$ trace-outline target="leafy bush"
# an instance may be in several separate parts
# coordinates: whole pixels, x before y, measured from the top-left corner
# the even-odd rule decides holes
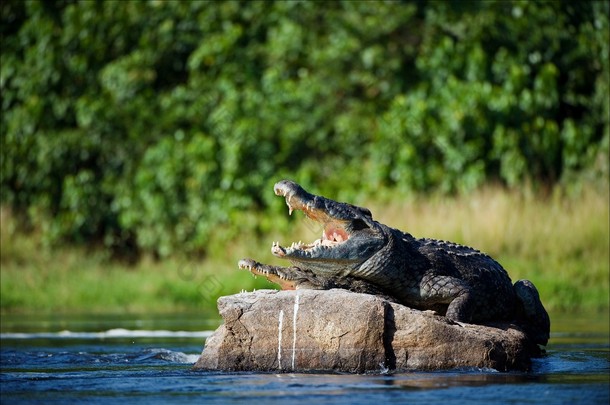
[[[2,202],[11,205],[27,221],[41,224],[51,240],[96,241],[119,251],[149,251],[164,256],[177,252],[204,252],[212,234],[224,228],[229,236],[246,226],[269,231],[275,220],[250,225],[242,213],[279,204],[269,191],[274,182],[287,176],[342,200],[371,195],[387,188],[404,192],[438,189],[448,192],[469,191],[491,180],[515,187],[526,181],[550,185],[582,171],[600,170],[607,177],[609,86],[609,8],[607,2],[311,2],[224,1],[220,2],[93,2],[8,0],[1,2]]]

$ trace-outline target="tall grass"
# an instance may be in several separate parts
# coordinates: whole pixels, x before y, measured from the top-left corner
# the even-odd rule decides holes
[[[609,310],[609,248],[610,244],[608,191],[586,188],[576,196],[567,196],[559,190],[544,198],[533,194],[488,187],[469,195],[449,198],[438,196],[418,196],[386,203],[371,201],[366,203],[377,220],[420,237],[431,237],[459,242],[489,253],[505,267],[513,279],[528,278],[536,284],[546,307],[553,311],[586,310]],[[100,251],[69,247],[48,247],[37,233],[24,234],[17,230],[14,219],[7,209],[2,209],[0,302],[2,312],[166,312],[180,310],[196,310],[214,316],[218,296],[256,288],[271,288],[271,284],[260,278],[256,280],[246,271],[238,270],[236,264],[240,258],[251,257],[263,262],[281,264],[270,252],[271,241],[278,240],[284,245],[296,240],[312,240],[319,237],[320,228],[297,214],[290,229],[277,229],[264,236],[241,235],[230,244],[213,244],[205,260],[183,260],[176,258],[160,262],[147,258],[133,266],[110,260]],[[261,220],[260,214],[252,213],[251,221]],[[287,215],[287,211],[272,215]]]
[[[553,310],[598,309],[607,309],[609,305],[609,266],[610,261],[609,202],[607,190],[584,189],[577,197],[570,197],[558,190],[546,197],[489,187],[470,195],[450,199],[435,197],[428,199],[416,198],[405,204],[392,204],[375,210],[379,220],[409,232],[415,236],[449,240],[472,246],[491,255],[505,267],[514,281],[523,278],[530,279],[538,288],[545,305]]]

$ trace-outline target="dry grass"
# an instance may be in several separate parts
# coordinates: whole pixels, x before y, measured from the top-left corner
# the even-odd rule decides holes
[[[413,199],[405,204],[393,204],[382,209],[373,208],[378,220],[407,231],[418,237],[429,237],[448,240],[472,246],[493,256],[508,270],[514,280],[525,278],[532,280],[538,287],[545,303],[553,309],[565,310],[579,308],[608,308],[609,292],[610,235],[609,200],[607,191],[597,191],[592,188],[586,189],[577,197],[569,197],[558,191],[547,197],[541,197],[526,193],[510,192],[500,188],[486,188],[471,195],[452,198]]]

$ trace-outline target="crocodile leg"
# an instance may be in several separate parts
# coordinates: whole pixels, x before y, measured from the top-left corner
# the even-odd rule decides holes
[[[471,293],[471,289],[464,281],[454,277],[446,276],[423,277],[420,288],[422,299],[426,304],[426,306],[433,306],[437,304],[447,304],[447,308],[445,316],[452,321],[469,323],[472,319],[475,303]]]

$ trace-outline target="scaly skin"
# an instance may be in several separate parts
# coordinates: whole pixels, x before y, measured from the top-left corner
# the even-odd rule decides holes
[[[318,277],[312,272],[306,269],[300,269],[297,267],[285,267],[262,264],[251,259],[241,259],[238,264],[239,268],[249,270],[252,274],[264,276],[270,281],[281,286],[283,290],[308,289],[326,290],[327,289],[338,288],[347,289],[354,292],[363,293],[382,296],[391,301],[397,301],[392,297],[387,295],[373,284],[349,276],[340,278],[336,277]]]
[[[324,230],[320,239],[310,244],[297,243],[285,248],[274,242],[271,251],[276,256],[291,261],[292,267],[271,266],[259,263],[251,259],[240,260],[239,267],[264,276],[286,289],[308,288],[313,289],[341,288],[388,297],[407,306],[423,310],[432,309],[457,322],[476,323],[504,320],[517,321],[535,343],[546,345],[549,336],[550,322],[534,285],[525,279],[513,285],[507,272],[491,257],[472,248],[448,242],[431,239],[418,239],[409,234],[376,222],[368,209],[310,194],[294,182],[284,180],[274,185],[275,194],[285,197],[290,212],[300,209],[307,216],[323,225]]]

